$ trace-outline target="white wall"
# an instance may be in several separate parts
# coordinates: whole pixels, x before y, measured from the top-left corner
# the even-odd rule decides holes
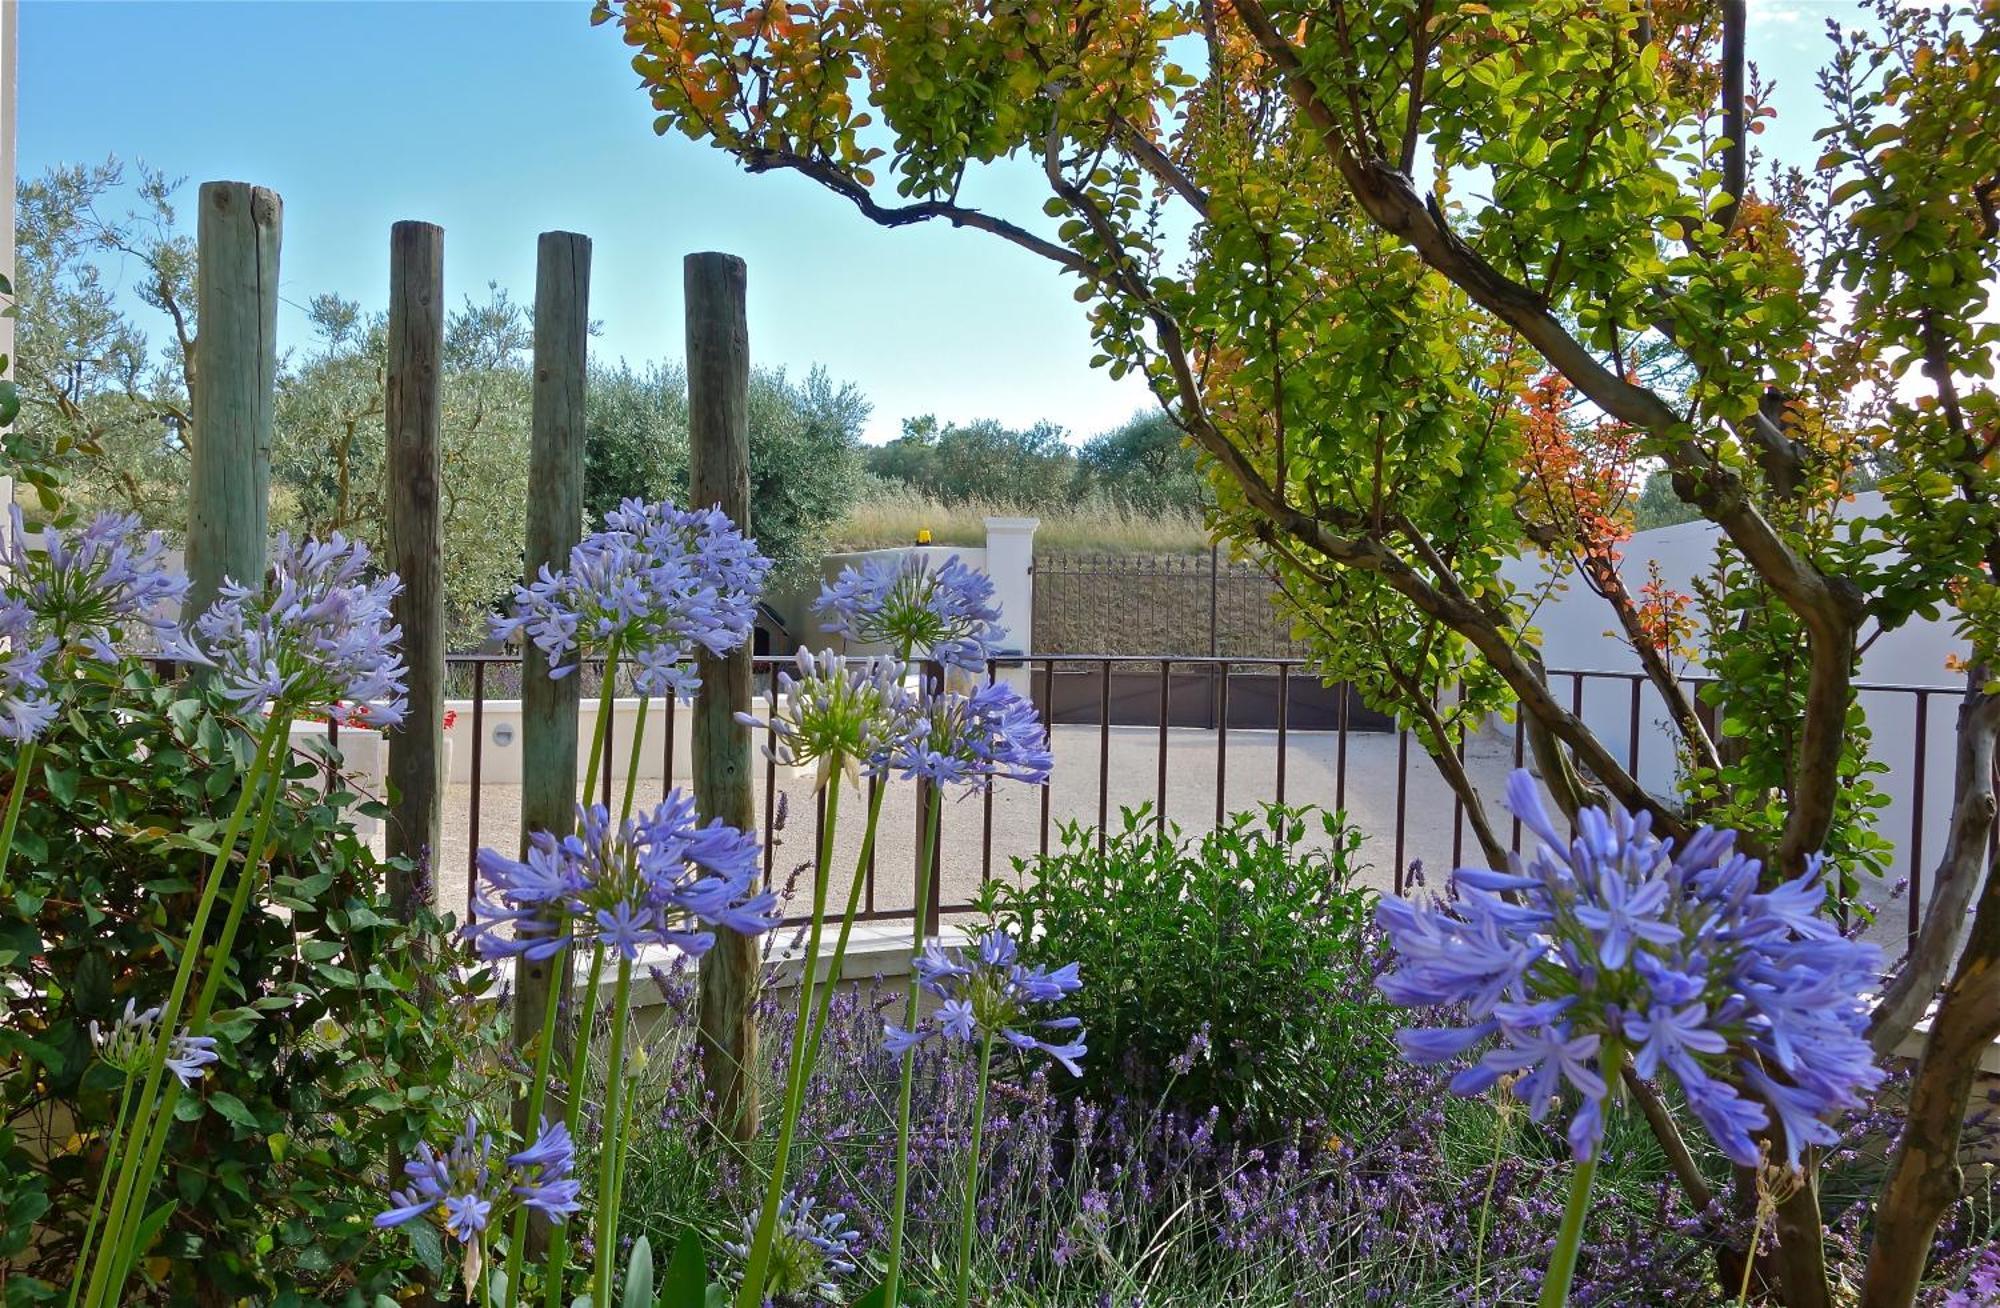
[[[1927,870],[1940,846],[1948,818],[1956,698],[1964,682],[1948,670],[1947,659],[1967,651],[1953,631],[1950,611],[1933,620],[1918,618],[1873,640],[1861,659],[1860,682],[1865,686],[1926,687],[1925,788],[1922,796],[1923,858]],[[1860,700],[1872,738],[1870,755],[1889,769],[1872,780],[1891,798],[1877,829],[1896,844],[1895,867],[1906,870],[1911,834],[1919,816],[1915,791],[1918,695],[1907,691],[1861,690]],[[1617,623],[1604,601],[1576,579],[1540,607],[1532,620],[1542,633],[1544,659],[1552,674],[1568,671],[1639,671],[1639,661],[1622,639],[1609,634]],[[1698,521],[1637,533],[1625,546],[1620,574],[1634,591],[1648,579],[1648,563],[1657,563],[1665,583],[1690,594],[1695,580],[1712,568],[1719,528]],[[1660,699],[1649,685],[1641,686],[1637,750],[1641,783],[1659,794],[1674,785],[1674,736]],[[1593,678],[1584,680],[1583,718],[1623,762],[1634,747],[1630,683]],[[1523,559],[1502,569],[1508,579],[1525,590],[1544,582],[1550,573],[1539,559]],[[1869,491],[1844,510],[1849,514],[1874,517],[1885,511],[1881,496]],[[1567,705],[1573,681],[1553,674],[1556,694]],[[1697,661],[1688,671],[1703,672]]]

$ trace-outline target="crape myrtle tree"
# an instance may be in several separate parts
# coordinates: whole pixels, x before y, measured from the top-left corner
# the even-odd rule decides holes
[[[1894,1050],[1938,1000],[1873,1224],[1862,1301],[1870,1308],[1910,1304],[1940,1217],[1960,1191],[1956,1145],[1979,1051],[2000,1032],[2000,882],[1990,863],[1993,748],[2000,721],[2000,414],[1991,380],[2000,323],[1989,309],[2000,239],[2000,134],[1976,129],[2000,112],[2000,6],[1875,10],[1860,31],[1830,30],[1816,160],[1766,160],[1753,140],[1771,111],[1748,49],[1744,5],[1632,0],[1413,0],[1304,4],[1273,0],[744,4],[601,0],[598,17],[619,23],[664,131],[712,141],[752,171],[803,173],[887,228],[940,221],[1013,244],[1072,280],[1108,370],[1139,373],[1206,462],[1222,528],[1275,570],[1326,662],[1409,722],[1443,765],[1463,728],[1488,711],[1518,715],[1559,807],[1614,800],[1681,839],[1701,820],[1736,826],[1776,878],[1829,851],[1838,896],[1884,860],[1854,684],[1859,651],[1879,633],[1951,604],[1969,649],[1952,808],[1921,939],[1888,988],[1873,1033],[1878,1051]],[[1684,778],[1673,795],[1651,794],[1553,691],[1537,653],[1533,594],[1509,585],[1500,565],[1534,550],[1604,597],[1619,629],[1659,654],[1645,664],[1681,746]],[[1721,535],[1716,568],[1697,598],[1608,581],[1631,492],[1655,472]],[[1781,1208],[1776,1256],[1760,1267],[1794,1308],[1828,1303],[1817,1197],[1809,1182]],[[968,204],[981,172],[1040,173],[1047,221]],[[1670,672],[1691,626],[1722,686],[1700,713]],[[1640,1096],[1695,1198],[1707,1190],[1660,1105]],[[1863,519],[1833,510],[1863,480],[1883,491],[1885,511]],[[1445,769],[1476,812],[1466,776]]]

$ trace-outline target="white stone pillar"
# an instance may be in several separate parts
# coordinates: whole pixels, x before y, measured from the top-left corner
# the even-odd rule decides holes
[[[985,567],[995,586],[995,599],[1001,609],[1004,632],[999,647],[1004,653],[1024,654],[1033,653],[1033,538],[1039,523],[1038,517],[985,517],[986,537]]]

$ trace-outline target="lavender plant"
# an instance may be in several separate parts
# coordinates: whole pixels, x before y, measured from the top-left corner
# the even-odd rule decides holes
[[[372,701],[373,721],[398,722],[403,709],[403,672],[388,604],[398,587],[393,575],[369,582],[367,550],[336,535],[324,543],[279,537],[270,577],[258,588],[228,580],[213,605],[196,619],[191,642],[164,623],[152,623],[178,656],[204,665],[222,695],[245,714],[266,713],[241,790],[202,890],[167,1000],[161,1007],[129,1120],[114,1135],[106,1169],[116,1171],[98,1243],[85,1247],[71,1286],[71,1302],[101,1308],[120,1302],[136,1256],[144,1213],[188,1067],[223,984],[237,932],[261,876],[265,842],[283,779],[282,757],[293,717],[306,711],[336,716],[355,703]],[[37,600],[50,606],[49,626],[101,658],[120,620],[140,620],[143,607],[179,592],[178,584],[146,573],[158,567],[158,550],[122,550],[124,533],[92,525],[75,543],[44,533],[47,586],[35,587],[33,567],[23,568],[31,609]],[[237,874],[222,926],[211,949],[204,984],[182,1017],[212,915],[230,871],[237,840],[254,804],[257,810],[243,869]]]
[[[1379,983],[1392,1002],[1414,1007],[1457,1006],[1463,1024],[1399,1032],[1404,1055],[1417,1063],[1444,1063],[1493,1042],[1450,1082],[1455,1094],[1477,1095],[1498,1087],[1523,1101],[1536,1122],[1564,1098],[1578,1104],[1565,1131],[1577,1167],[1541,1303],[1556,1308],[1567,1301],[1604,1129],[1628,1057],[1640,1077],[1671,1077],[1721,1152],[1743,1167],[1759,1165],[1761,1137],[1795,1170],[1807,1148],[1835,1143],[1830,1114],[1860,1108],[1883,1079],[1866,1038],[1867,1010],[1860,997],[1880,976],[1880,956],[1873,946],[1848,939],[1820,916],[1819,862],[1768,892],[1760,889],[1761,864],[1735,850],[1735,833],[1704,827],[1679,848],[1650,834],[1650,815],[1588,808],[1579,813],[1573,842],[1557,835],[1528,772],[1516,771],[1507,785],[1510,805],[1542,845],[1533,859],[1504,871],[1463,869],[1453,873],[1453,901],[1384,898],[1378,916],[1395,949],[1397,968]]]
[[[991,929],[979,937],[971,957],[932,945],[912,966],[920,984],[942,1002],[934,1018],[910,1028],[885,1024],[885,1045],[893,1052],[904,1056],[931,1035],[978,1047],[977,1085],[970,1142],[966,1153],[956,1280],[956,1302],[959,1308],[969,1305],[971,1265],[992,1056],[996,1039],[1024,1053],[1045,1052],[1073,1076],[1082,1076],[1079,1061],[1087,1052],[1079,1019],[1072,1016],[1042,1017],[1039,1012],[1081,988],[1076,963],[1052,969],[1022,965],[1014,938]],[[1060,1043],[1045,1039],[1035,1031],[1059,1033]]]

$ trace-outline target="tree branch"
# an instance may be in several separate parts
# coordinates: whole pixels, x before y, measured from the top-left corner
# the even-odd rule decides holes
[[[938,219],[953,226],[986,231],[1087,278],[1096,278],[1100,271],[1083,256],[1007,221],[980,211],[944,201],[928,201],[894,207],[881,205],[860,182],[829,162],[761,147],[743,149],[739,155],[747,171],[754,173],[788,170],[798,172],[848,199],[863,215],[879,225],[890,229]]]
[[[1724,0],[1721,6],[1723,22],[1721,109],[1724,135],[1728,143],[1724,150],[1722,188],[1730,197],[1725,207],[1716,214],[1715,219],[1724,237],[1733,229],[1747,185],[1747,158],[1745,72],[1747,39],[1747,0]]]

